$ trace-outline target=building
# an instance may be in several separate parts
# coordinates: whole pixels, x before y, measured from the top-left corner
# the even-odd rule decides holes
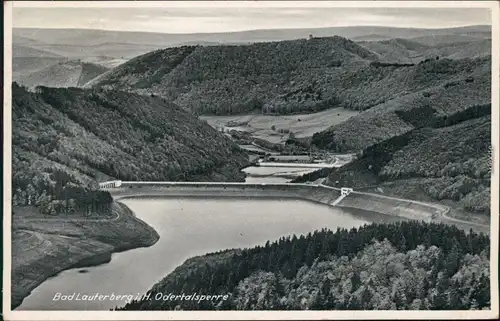
[[[341,188],[341,194],[342,196],[346,196],[350,194],[353,190],[352,188],[343,188],[345,187]]]
[[[121,186],[122,182],[121,180],[117,180],[113,181],[110,181],[99,183],[99,188],[102,189],[112,188],[116,188]]]

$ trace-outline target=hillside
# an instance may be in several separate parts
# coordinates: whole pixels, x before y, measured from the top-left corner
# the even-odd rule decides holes
[[[12,73],[13,81],[17,81],[21,77],[28,75],[35,72],[68,60],[67,58],[61,57],[13,57],[12,62]]]
[[[490,214],[491,150],[491,105],[486,105],[465,116],[442,119],[436,128],[425,127],[413,130],[366,148],[359,159],[341,168],[332,170],[326,183],[335,186],[350,186],[357,189],[368,187],[379,186],[381,191],[398,196],[426,201],[450,201],[457,208],[466,212]],[[448,122],[451,126],[442,127]]]
[[[467,59],[430,61],[415,64],[401,63],[376,63],[388,59],[350,40],[336,36],[331,38],[323,38],[233,46],[187,47],[171,48],[150,53],[133,59],[96,79],[87,85],[110,89],[119,88],[140,93],[153,93],[166,97],[182,107],[200,114],[225,115],[246,113],[257,111],[267,114],[287,114],[316,112],[335,107],[343,107],[356,110],[364,110],[425,89],[435,90],[451,81],[463,79],[467,76],[486,73],[488,58],[473,60]],[[426,49],[425,45],[402,39],[387,42],[399,47],[404,54],[397,54],[398,57]]]
[[[389,62],[417,62],[421,61],[423,57],[427,58],[423,53],[431,48],[431,47],[415,41],[399,38],[397,38],[379,41],[358,41],[359,44],[378,54]]]
[[[32,88],[37,86],[60,87],[80,87],[108,70],[108,68],[96,64],[84,62],[77,60],[69,60],[50,65],[42,69],[15,77],[14,80],[27,87]]]
[[[190,259],[152,287],[148,292],[152,298],[132,302],[117,310],[374,310],[461,310],[490,308],[489,237],[472,232],[467,235],[455,227],[411,221],[388,224],[373,224],[349,230],[339,229],[335,232],[323,230],[306,235],[282,237],[277,241],[249,249],[224,251]],[[224,299],[199,301],[195,298],[182,300],[162,300],[157,297],[157,293],[192,294],[229,295]]]
[[[323,88],[313,88],[310,84],[310,77],[328,72],[339,74],[339,66],[343,64],[355,66],[377,58],[373,53],[344,38],[334,37],[331,38],[289,41],[236,46],[185,47],[171,48],[150,53],[136,58],[124,64],[92,83],[95,87],[112,88],[119,87],[142,93],[152,92],[170,98],[181,106],[199,113],[208,114],[228,114],[252,111],[263,108],[273,112],[274,106],[265,107],[280,95],[289,95],[280,99],[291,100],[290,104],[275,107],[282,113],[304,111],[323,110],[336,103],[335,98]]]
[[[491,56],[482,58],[455,60],[444,59],[437,61],[433,60],[410,67],[399,68],[395,67],[375,68],[371,69],[372,75],[366,78],[382,78],[383,72],[387,74],[386,87],[377,87],[379,95],[384,95],[375,106],[339,124],[335,125],[324,131],[315,134],[312,139],[312,143],[319,147],[340,152],[359,151],[367,147],[395,136],[401,135],[416,128],[430,125],[437,119],[445,117],[457,116],[466,111],[477,106],[491,104]],[[394,99],[383,101],[383,97],[391,93]],[[354,101],[361,99],[364,95],[353,97]],[[378,98],[374,95],[371,99]]]
[[[409,38],[410,40],[421,43],[425,45],[431,46],[448,45],[456,43],[468,43],[472,42],[485,40],[490,39],[491,41],[491,32],[484,33],[476,33],[454,34],[440,35],[424,36]]]
[[[113,61],[117,59],[124,61],[151,51],[169,47],[176,47],[188,45],[200,45],[209,46],[221,44],[231,45],[302,39],[306,39],[311,35],[318,37],[331,37],[336,35],[354,40],[388,40],[394,38],[415,38],[425,43],[437,37],[445,39],[464,39],[468,41],[486,39],[491,39],[491,26],[471,26],[460,28],[434,29],[426,29],[379,27],[373,26],[371,27],[341,27],[310,29],[255,30],[239,32],[223,33],[179,34],[117,31],[85,29],[57,29],[13,28],[14,57],[51,57],[56,55],[71,59],[93,59],[100,56],[107,56],[106,60],[101,58],[99,63],[107,66],[114,65]]]
[[[447,46],[436,46],[435,52],[430,52],[429,55],[438,55],[442,57],[447,57],[451,59],[473,58],[478,57],[483,57],[488,56],[492,54],[492,46],[491,39],[485,39],[487,40],[475,41],[467,43],[462,43],[454,44]]]
[[[13,83],[13,164],[13,206],[28,204],[42,206],[45,212],[54,213],[61,207],[71,207],[73,197],[88,202],[92,199],[78,192],[81,188],[90,191],[96,187],[97,181],[112,179],[157,181],[164,180],[187,180],[242,181],[244,176],[239,171],[247,162],[247,156],[233,143],[223,135],[175,105],[158,98],[136,95],[117,91],[113,92],[83,90],[75,88],[59,89],[43,87],[32,93]]]
[[[419,40],[419,38],[411,39],[401,39],[399,38],[381,41],[367,41],[359,42],[359,44],[376,53],[382,57],[386,62],[417,63],[426,59],[438,57],[443,58],[458,59],[484,57],[492,54],[491,39],[484,39],[476,38],[465,40],[471,38],[453,37],[449,39],[445,37],[440,37],[445,39],[441,42],[431,42],[423,40]]]

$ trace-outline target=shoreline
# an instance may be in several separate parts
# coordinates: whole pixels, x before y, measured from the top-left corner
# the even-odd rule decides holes
[[[115,199],[143,197],[215,197],[251,197],[260,198],[264,197],[283,198],[292,198],[320,203],[330,206],[340,195],[340,189],[324,185],[285,183],[281,184],[277,183],[252,184],[238,183],[220,183],[188,182],[184,183],[174,182],[122,182],[122,187],[109,189]],[[462,220],[455,220],[447,216],[451,208],[443,204],[434,203],[358,191],[354,191],[336,205],[340,208],[349,208],[396,217],[407,219],[440,222],[447,224],[452,224],[467,231],[471,228],[477,232],[490,233],[490,226]]]
[[[13,261],[12,270],[11,309],[14,310],[21,306],[24,300],[41,284],[47,280],[54,277],[67,270],[86,268],[105,264],[110,262],[113,254],[154,245],[160,237],[156,231],[145,222],[137,218],[133,212],[123,203],[115,201],[115,206],[122,218],[107,225],[105,221],[99,221],[97,235],[92,235],[88,238],[68,237],[62,234],[58,235],[40,233],[46,236],[49,242],[57,240],[52,250],[56,252],[55,258],[44,253],[39,257],[27,262],[21,265],[15,266]],[[114,227],[125,230],[120,232],[130,237],[128,242],[123,242],[124,237],[112,241],[105,235]],[[68,246],[81,251],[76,257],[64,256],[56,257],[65,251],[65,244],[60,239],[71,242]],[[123,225],[132,223],[132,228]],[[19,278],[21,282],[15,282],[14,278]],[[86,221],[92,223],[90,219]],[[25,274],[25,270],[30,271]],[[61,219],[60,223],[65,221]]]
[[[149,232],[147,240],[133,243],[122,243],[123,239],[118,239],[116,244],[109,244],[99,239],[93,240],[92,245],[101,247],[100,251],[84,254],[75,262],[68,261],[55,267],[57,269],[38,277],[17,292],[13,289],[11,307],[15,309],[20,306],[25,298],[30,295],[33,290],[46,280],[53,277],[66,270],[89,267],[110,263],[113,254],[135,249],[154,245],[160,237],[156,231],[145,222],[137,218],[135,214],[120,200],[139,198],[149,199],[168,198],[225,198],[246,199],[250,198],[261,199],[280,199],[284,200],[291,199],[310,202],[338,208],[354,215],[366,216],[381,215],[395,219],[424,221],[429,219],[430,215],[437,212],[445,218],[449,208],[438,204],[430,204],[421,202],[365,193],[353,193],[344,199],[335,207],[330,204],[341,194],[333,188],[321,185],[303,185],[293,184],[295,188],[287,189],[282,189],[283,185],[275,184],[269,184],[249,186],[239,186],[234,184],[220,184],[216,187],[195,187],[191,186],[161,187],[156,186],[152,187],[114,188],[112,193],[116,206],[120,208],[122,215],[135,221],[136,225],[146,227],[142,233]]]

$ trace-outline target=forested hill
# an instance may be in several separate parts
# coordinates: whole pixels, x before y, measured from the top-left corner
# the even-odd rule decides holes
[[[154,93],[167,97],[182,107],[203,114],[229,114],[246,113],[256,110],[272,114],[287,114],[301,112],[312,112],[334,107],[343,107],[359,110],[363,110],[424,90],[433,90],[450,82],[465,78],[472,73],[482,72],[485,59],[446,59],[429,46],[408,41],[384,44],[378,54],[364,46],[342,37],[316,38],[288,41],[225,46],[186,46],[155,51],[135,58],[92,81],[88,86],[121,89],[143,93]],[[408,63],[401,63],[414,51],[429,47],[430,57],[423,56]],[[396,45],[401,52],[389,48]],[[451,55],[453,48],[445,54]]]
[[[449,122],[453,125],[435,128],[427,127],[416,129],[374,145],[364,150],[360,158],[341,168],[332,170],[326,183],[335,186],[350,186],[357,189],[378,185],[382,192],[412,199],[439,201],[444,200],[451,201],[467,212],[490,213],[491,158],[491,104],[477,107],[466,116],[470,119],[461,122],[451,117],[443,122]]]
[[[428,61],[409,68],[379,68],[377,73],[374,69],[368,79],[377,79],[387,73],[387,79],[391,79],[395,82],[389,87],[383,88],[388,92],[397,92],[407,90],[405,94],[379,104],[347,120],[314,135],[312,141],[317,147],[343,152],[352,151],[356,152],[383,141],[421,127],[432,127],[441,122],[446,125],[445,119],[458,121],[474,117],[475,112],[486,109],[480,107],[491,103],[491,56],[482,58],[457,60],[443,59],[436,61]],[[365,72],[358,74],[354,81],[362,81],[362,75],[369,75]],[[355,96],[353,91],[353,99],[361,99],[363,95]],[[375,94],[372,99],[378,96]]]
[[[277,42],[257,43],[249,45],[214,46],[199,46],[171,48],[154,52],[135,58],[96,80],[95,86],[109,88],[122,88],[139,92],[153,92],[173,99],[181,106],[205,114],[227,114],[250,111],[270,107],[269,111],[290,112],[299,110],[315,110],[324,109],[333,96],[318,84],[310,84],[320,75],[324,76],[326,71],[337,74],[340,66],[358,65],[377,59],[378,55],[345,38],[335,36],[330,38],[317,38]],[[271,100],[285,94],[290,106],[276,109],[270,105]]]
[[[13,161],[12,182],[14,205],[44,204],[57,199],[67,201],[80,189],[92,190],[98,181],[111,179],[159,181],[163,180],[202,181],[239,181],[245,179],[239,170],[247,163],[247,156],[229,139],[178,106],[155,97],[143,96],[117,91],[111,92],[73,88],[60,89],[40,87],[35,94],[14,83],[12,87],[13,143],[12,149]]]
[[[471,232],[467,234],[453,226],[433,224],[412,221],[389,224],[373,224],[349,230],[339,229],[335,232],[324,230],[299,236],[283,237],[278,241],[249,249],[220,252],[190,259],[159,282],[149,291],[151,298],[129,303],[122,309],[127,310],[374,310],[461,310],[490,308],[489,237]],[[158,293],[229,295],[227,300],[210,300],[199,302],[192,300],[162,300],[157,297]]]

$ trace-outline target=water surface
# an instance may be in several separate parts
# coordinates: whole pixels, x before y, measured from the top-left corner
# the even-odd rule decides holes
[[[138,217],[153,227],[160,235],[159,241],[151,247],[131,250],[113,255],[111,262],[98,266],[85,268],[85,273],[81,273],[82,268],[65,271],[41,284],[23,302],[17,310],[105,310],[125,304],[125,300],[85,301],[53,301],[54,296],[58,293],[65,295],[76,293],[91,295],[98,293],[105,295],[137,295],[143,293],[189,258],[194,256],[225,249],[249,247],[263,244],[268,240],[276,240],[283,236],[294,234],[305,234],[324,227],[335,230],[339,227],[350,228],[360,226],[366,223],[381,220],[381,216],[374,216],[363,212],[352,214],[344,210],[310,202],[297,200],[230,198],[193,198],[128,199],[123,201]]]

